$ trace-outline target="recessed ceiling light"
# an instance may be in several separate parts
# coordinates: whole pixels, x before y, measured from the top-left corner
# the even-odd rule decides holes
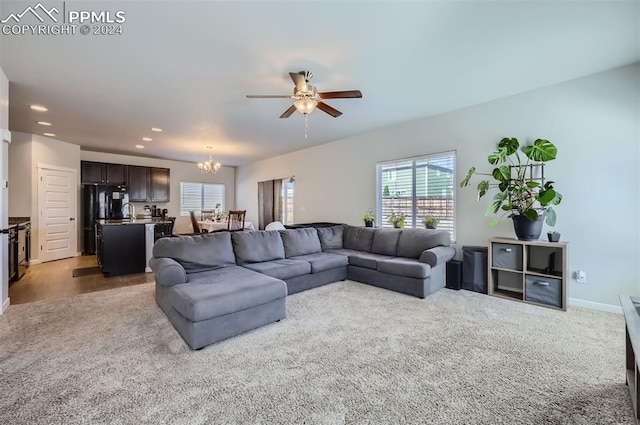
[[[152,141],[152,139],[148,137],[143,137],[142,140],[144,141],[148,141],[146,142]]]
[[[33,110],[43,112],[45,112],[49,110],[45,107],[40,105],[30,105],[30,108]]]
[[[48,122],[41,121],[37,121],[37,124],[45,126],[51,126],[52,124]]]
[[[43,133],[44,136],[53,137],[54,137],[57,135],[53,133]]]
[[[151,128],[152,131],[157,132],[162,132],[163,130],[163,129],[155,127]]]
[[[143,149],[144,147],[144,145],[136,145],[135,147],[139,149]]]

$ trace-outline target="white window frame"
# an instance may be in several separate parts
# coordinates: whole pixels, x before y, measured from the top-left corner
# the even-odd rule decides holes
[[[381,226],[385,225],[382,221],[382,195],[383,191],[382,182],[383,168],[385,165],[410,161],[412,162],[412,178],[413,182],[412,205],[412,222],[405,222],[405,227],[409,227],[414,228],[419,227],[423,227],[421,222],[417,222],[417,196],[416,165],[417,163],[445,157],[453,157],[453,182],[452,186],[453,208],[453,218],[451,234],[451,239],[452,243],[456,243],[457,223],[457,199],[456,180],[457,152],[455,150],[443,152],[423,155],[414,157],[404,158],[379,162],[376,165],[376,222]],[[393,170],[385,170],[386,173]]]
[[[181,180],[180,185],[180,195],[179,193],[180,203],[179,208],[180,216],[189,216],[189,211],[193,210],[197,216],[201,213],[202,209],[214,209],[216,205],[204,205],[204,192],[205,186],[219,186],[222,190],[222,194],[220,202],[220,209],[224,211],[226,208],[225,204],[226,192],[226,185],[221,183],[188,182],[182,182]],[[183,190],[183,184],[194,185],[200,185],[200,204],[199,208],[183,208],[183,198],[182,194]]]

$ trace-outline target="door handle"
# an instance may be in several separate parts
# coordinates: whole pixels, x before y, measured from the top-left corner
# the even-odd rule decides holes
[[[74,221],[76,219],[74,217],[70,217],[69,219],[70,221]]]

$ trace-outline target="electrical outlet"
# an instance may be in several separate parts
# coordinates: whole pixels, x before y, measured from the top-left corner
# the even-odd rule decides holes
[[[577,270],[575,273],[575,279],[577,283],[585,284],[587,283],[587,279],[586,272],[582,270]]]

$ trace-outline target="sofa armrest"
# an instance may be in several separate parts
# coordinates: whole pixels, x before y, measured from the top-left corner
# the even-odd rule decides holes
[[[456,252],[455,248],[448,246],[438,246],[433,248],[425,250],[422,252],[419,258],[419,262],[428,263],[431,267],[435,267],[437,265],[445,263],[450,260],[455,256]]]
[[[155,274],[157,282],[168,287],[188,282],[187,281],[187,276],[184,268],[176,261],[170,258],[154,258],[156,257],[150,259],[149,264]]]

